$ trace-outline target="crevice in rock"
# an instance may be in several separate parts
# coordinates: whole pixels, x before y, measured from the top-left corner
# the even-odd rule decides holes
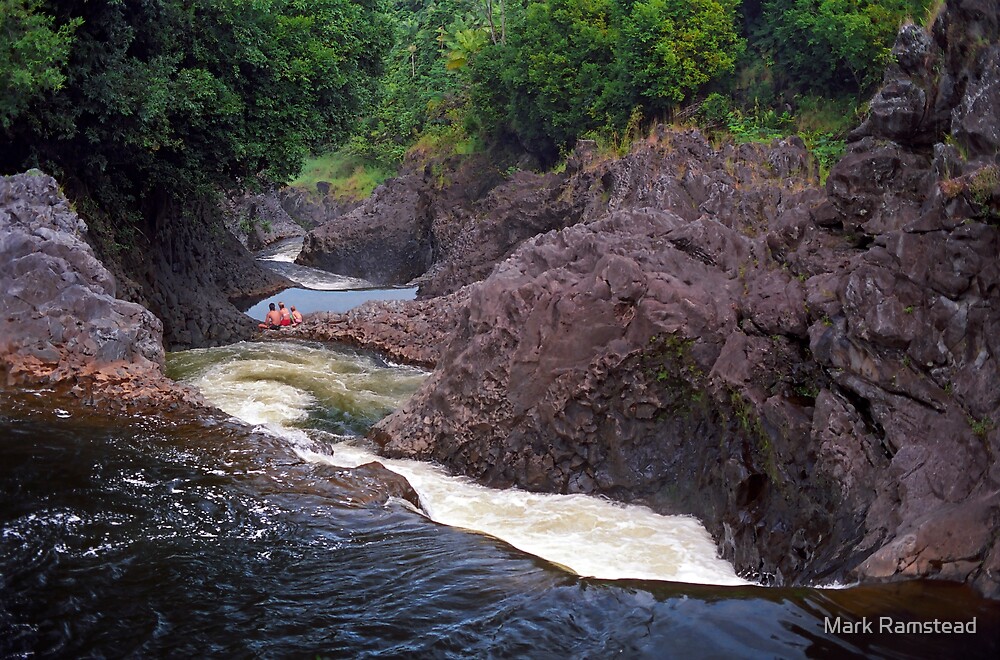
[[[843,387],[835,387],[838,393],[850,402],[859,415],[867,430],[875,436],[879,441],[880,446],[887,459],[891,460],[895,454],[895,450],[892,449],[886,441],[887,435],[885,430],[882,424],[878,422],[874,415],[871,401],[850,389]]]

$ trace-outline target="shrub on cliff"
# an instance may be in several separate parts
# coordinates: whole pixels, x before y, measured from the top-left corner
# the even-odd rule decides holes
[[[3,22],[0,31],[0,128],[6,128],[25,110],[30,101],[47,90],[59,89],[65,82],[64,68],[73,34],[80,21],[71,21],[57,28],[53,24],[55,18],[37,11],[42,0],[0,0],[0,14]]]
[[[821,90],[825,93],[864,92],[879,82],[890,57],[890,50],[900,24],[907,18],[920,18],[932,0],[764,0],[762,19],[756,24],[756,43],[777,60],[781,69],[795,87],[800,89]]]

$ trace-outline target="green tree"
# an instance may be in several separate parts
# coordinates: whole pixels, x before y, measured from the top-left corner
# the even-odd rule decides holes
[[[14,119],[27,108],[31,101],[45,91],[58,90],[65,81],[64,67],[75,30],[80,25],[80,19],[72,20],[56,28],[54,16],[39,11],[43,0],[0,0],[0,128],[8,128]]]
[[[6,129],[7,149],[0,149],[0,167],[9,172],[32,164],[57,174],[108,209],[151,212],[163,196],[182,199],[194,193],[246,187],[259,180],[282,182],[296,172],[307,152],[343,139],[372,96],[389,38],[388,27],[376,0],[146,0],[140,3],[115,0],[66,0],[37,4],[38,12],[53,17],[55,25],[78,25],[62,86],[36,98]]]
[[[527,149],[549,160],[583,134],[602,128],[623,131],[639,105],[649,114],[669,110],[716,76],[731,70],[744,45],[736,26],[738,0],[537,0],[510,17],[506,43],[486,47],[473,66],[475,108],[484,125],[500,133],[513,133]]]
[[[719,75],[733,70],[735,62],[745,45],[735,25],[739,0],[642,0],[632,5],[631,11],[625,19],[617,58],[622,66],[630,88],[647,111],[667,109],[681,102],[692,92]]]
[[[446,43],[449,49],[446,59],[446,70],[460,70],[467,66],[473,57],[485,47],[490,37],[488,29],[484,28],[474,28],[462,27],[447,36]]]
[[[930,0],[766,0],[763,4],[763,16],[756,33],[758,43],[773,54],[787,76],[799,88],[823,91],[827,93],[846,92],[862,93],[879,81],[887,63],[896,33],[903,19],[922,17]]]
[[[606,88],[614,79],[614,46],[618,35],[615,17],[617,7],[612,0],[545,0],[529,4],[524,11],[508,16],[507,43],[487,46],[477,60],[473,73],[475,85],[474,96],[478,114],[490,129],[513,132],[528,150],[552,159],[560,148],[570,143],[583,133],[606,123],[605,104]]]
[[[464,105],[466,82],[464,70],[470,60],[481,48],[481,38],[473,33],[487,25],[482,0],[394,0],[391,14],[395,28],[395,42],[386,59],[386,70],[378,85],[379,97],[374,111],[357,124],[349,146],[352,152],[383,167],[396,167],[406,151],[423,131],[450,123],[448,116],[454,108]],[[463,33],[464,45],[457,42],[457,33]],[[447,69],[450,55],[453,70]]]

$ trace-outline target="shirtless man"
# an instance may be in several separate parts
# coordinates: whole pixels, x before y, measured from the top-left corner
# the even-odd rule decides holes
[[[264,322],[258,325],[259,329],[271,329],[280,327],[281,323],[281,317],[279,313],[276,309],[274,303],[269,303],[269,311],[266,316]]]
[[[301,313],[297,311],[295,306],[291,306],[291,318],[293,326],[297,326],[303,322],[303,318]]]
[[[279,309],[279,319],[280,326],[288,326],[292,325],[292,317],[290,312],[286,308],[283,302],[279,301],[278,305]]]

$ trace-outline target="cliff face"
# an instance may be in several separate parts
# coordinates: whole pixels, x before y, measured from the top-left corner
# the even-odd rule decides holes
[[[404,284],[426,271],[433,259],[434,246],[425,184],[420,177],[409,175],[393,179],[376,189],[371,197],[354,210],[328,221],[306,235],[297,263],[367,280],[378,285]]]
[[[172,349],[214,346],[249,339],[256,330],[257,322],[239,311],[232,302],[262,297],[292,285],[287,279],[259,266],[250,253],[226,227],[224,221],[225,210],[210,201],[189,200],[183,209],[165,199],[159,202],[141,229],[132,228],[123,239],[114,226],[115,219],[93,217],[87,237],[117,282],[119,296],[148,308],[162,321],[164,344]],[[118,245],[119,239],[130,245]]]
[[[119,412],[140,413],[178,425],[195,424],[228,446],[251,442],[257,460],[279,460],[284,469],[300,471],[310,478],[298,480],[308,486],[308,492],[343,498],[352,503],[385,503],[391,497],[406,499],[419,508],[419,498],[404,478],[373,462],[349,470],[290,461],[288,447],[208,406],[200,394],[163,376],[164,353],[161,321],[143,306],[117,298],[116,280],[83,238],[89,228],[71,207],[54,179],[39,172],[0,178],[0,289],[5,293],[0,298],[0,400],[29,411],[41,407],[65,409],[82,424],[89,424],[88,415],[120,417]],[[22,393],[25,388],[44,388],[39,392]],[[288,488],[284,482],[273,487]],[[32,396],[44,393],[44,400]]]
[[[551,201],[579,211],[563,230],[546,232],[524,243],[483,282],[470,288],[453,337],[426,384],[403,408],[381,422],[372,434],[388,454],[433,459],[488,483],[564,492],[582,492],[647,503],[658,511],[699,515],[740,571],[775,584],[830,579],[928,577],[972,582],[982,593],[1000,597],[1000,429],[1000,304],[1000,233],[1000,139],[1000,51],[995,3],[967,0],[950,3],[929,32],[904,27],[896,47],[897,60],[844,158],[819,191],[806,152],[793,140],[768,149],[757,146],[712,148],[698,134],[659,134],[617,163],[598,164],[579,153]]]

